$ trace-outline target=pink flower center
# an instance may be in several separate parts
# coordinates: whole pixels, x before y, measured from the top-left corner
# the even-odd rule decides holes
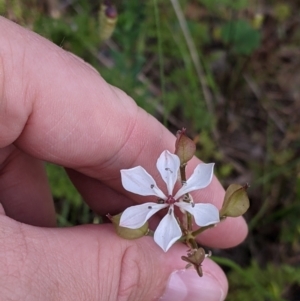
[[[172,195],[169,195],[166,201],[164,202],[170,205],[174,204],[176,201]]]

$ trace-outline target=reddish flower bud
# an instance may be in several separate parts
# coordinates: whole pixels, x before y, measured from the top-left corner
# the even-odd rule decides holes
[[[189,138],[186,135],[186,130],[184,127],[183,129],[178,131],[176,135],[177,139],[175,145],[175,153],[180,159],[180,161],[181,165],[187,163],[194,155],[196,150],[196,146],[194,142]]]

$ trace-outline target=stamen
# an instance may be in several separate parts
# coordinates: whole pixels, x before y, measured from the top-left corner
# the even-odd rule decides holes
[[[150,188],[153,189],[155,185],[153,183],[152,185],[151,183]]]
[[[171,215],[172,213],[172,208],[169,208],[169,210],[168,214]]]
[[[174,172],[169,168],[165,168],[166,171],[170,171],[172,173]]]
[[[148,206],[148,209],[152,209],[152,206]]]
[[[189,199],[190,198],[186,195],[184,195],[183,199],[184,201],[188,201]]]
[[[160,198],[161,199],[158,199],[157,203],[160,204],[164,204],[166,202],[164,200]]]

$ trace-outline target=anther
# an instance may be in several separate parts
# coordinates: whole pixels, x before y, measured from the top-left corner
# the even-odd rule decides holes
[[[169,168],[165,168],[166,171],[170,171],[172,173],[174,172]]]
[[[166,202],[162,199],[158,199],[157,203],[160,204],[164,204]]]

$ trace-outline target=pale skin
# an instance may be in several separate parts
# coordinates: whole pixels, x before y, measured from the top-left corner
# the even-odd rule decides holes
[[[180,258],[188,250],[184,245],[175,244],[166,254],[148,237],[130,241],[118,238],[111,225],[88,225],[61,229],[55,228],[55,211],[42,160],[65,166],[73,182],[89,206],[99,214],[117,214],[130,205],[148,201],[123,190],[120,179],[120,170],[141,165],[160,183],[160,178],[154,164],[163,149],[174,151],[175,137],[154,118],[138,107],[130,97],[117,88],[110,85],[91,67],[78,58],[39,36],[5,19],[0,17],[0,198],[2,204],[0,212],[0,300],[115,300],[152,301],[162,295],[170,273],[186,266]],[[247,227],[243,218],[227,219],[216,227],[203,233],[200,238],[201,243],[210,247],[225,248],[235,246],[243,240],[247,233]],[[210,202],[220,208],[225,191],[215,178],[209,187],[194,194],[194,201]],[[207,258],[203,265],[203,272],[212,276],[226,295],[228,287],[226,277],[220,268]],[[188,175],[200,161],[194,157],[188,167]]]

